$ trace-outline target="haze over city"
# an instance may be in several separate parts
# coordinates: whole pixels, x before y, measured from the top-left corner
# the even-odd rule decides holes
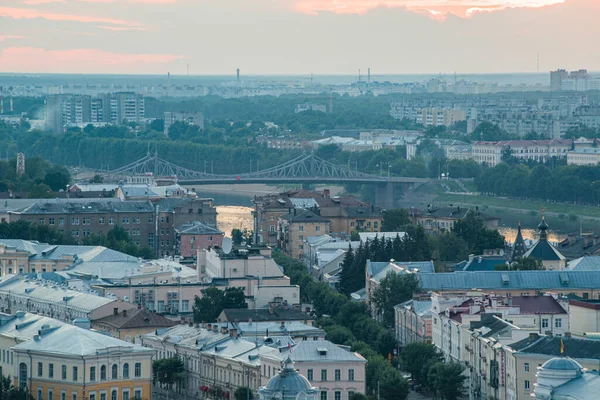
[[[213,74],[232,74],[237,67],[247,74],[354,74],[357,68],[370,66],[376,73],[477,73],[536,72],[539,52],[541,72],[560,67],[574,69],[584,64],[591,70],[600,70],[600,54],[590,50],[588,38],[596,37],[600,32],[595,20],[600,10],[599,2],[594,0],[302,0],[89,0],[4,0],[0,6],[0,72],[38,73],[42,72],[63,73],[187,74],[187,64],[192,75]]]

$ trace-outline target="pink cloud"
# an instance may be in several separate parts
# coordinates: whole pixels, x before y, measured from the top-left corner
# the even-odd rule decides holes
[[[110,73],[114,72],[145,73],[154,73],[161,70],[164,65],[177,60],[185,58],[184,56],[169,54],[133,54],[108,52],[96,49],[49,50],[31,47],[12,47],[0,51],[0,71],[9,72],[23,72],[32,73],[37,72],[60,73]]]
[[[68,21],[86,23],[98,23],[114,25],[129,26],[139,26],[139,24],[134,22],[119,19],[115,19],[103,17],[98,17],[82,15],[55,13],[31,9],[8,7],[0,7],[0,17],[6,17],[16,19],[34,19],[39,18],[54,21]]]
[[[303,13],[316,14],[320,12],[332,12],[342,14],[362,14],[377,7],[402,8],[417,12],[426,14],[436,19],[444,19],[447,14],[453,14],[462,17],[468,17],[479,12],[489,12],[503,10],[509,8],[537,8],[565,3],[566,0],[296,0],[295,5],[296,10]]]

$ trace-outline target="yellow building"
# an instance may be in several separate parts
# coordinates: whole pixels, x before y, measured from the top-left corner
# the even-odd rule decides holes
[[[291,213],[283,216],[279,218],[278,227],[278,237],[279,247],[286,253],[294,258],[299,259],[304,253],[305,240],[309,237],[322,235],[330,233],[331,222],[327,219],[309,210],[301,210],[293,209]]]
[[[134,399],[151,400],[152,366],[153,350],[125,342],[100,333],[70,325],[56,326],[44,325],[31,340],[18,344],[12,348],[14,355],[13,371],[3,374],[14,376],[14,385],[30,392],[36,400],[130,400]]]

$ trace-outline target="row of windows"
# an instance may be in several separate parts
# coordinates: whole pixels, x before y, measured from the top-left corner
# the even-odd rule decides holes
[[[91,225],[92,222],[90,217],[71,217],[71,225]],[[122,217],[121,222],[124,224],[140,224],[140,217]],[[107,219],[104,217],[98,217],[98,224],[104,225],[107,221],[109,225],[113,225],[115,223],[115,219],[112,216]],[[56,225],[56,217],[48,217],[48,225]],[[65,225],[65,218],[61,216],[58,220],[58,225]],[[148,219],[148,223],[154,223],[154,217],[149,215]],[[39,218],[38,222],[41,224],[45,224],[46,220],[45,218]],[[161,217],[161,222],[164,222],[165,218]],[[167,216],[167,224],[169,218]]]
[[[100,392],[98,398],[96,392],[90,392],[89,396],[89,400],[108,400],[106,391]],[[123,389],[121,400],[130,400],[130,393],[129,389]],[[142,389],[135,389],[133,399],[142,399]],[[44,400],[42,388],[37,388],[37,400]],[[110,400],[119,400],[117,390],[112,390]],[[54,400],[54,393],[52,389],[48,389],[47,400]],[[67,400],[67,392],[63,390],[60,394],[60,400]],[[77,392],[71,392],[71,400],[78,400]]]
[[[320,374],[320,381],[328,381],[328,369],[321,369]],[[334,381],[342,381],[341,371],[339,368],[334,371]],[[314,381],[314,373],[313,369],[307,369],[307,379],[310,381]],[[355,378],[354,373],[354,369],[348,369],[348,381],[354,381]]]
[[[130,372],[129,363],[124,363],[122,369],[123,379],[130,379]],[[111,379],[119,379],[118,374],[118,364],[113,364],[111,368]],[[62,365],[60,372],[60,380],[68,380],[67,375],[68,369],[66,365]],[[48,373],[47,377],[50,379],[54,379],[55,375],[54,367],[54,363],[48,363]],[[107,368],[105,364],[100,367],[100,380],[107,380]],[[38,362],[37,367],[37,377],[44,377],[44,365],[42,362]],[[134,368],[134,376],[137,378],[141,377],[141,363],[135,363]],[[72,366],[72,381],[76,382],[79,379],[77,366]],[[90,369],[90,381],[96,381],[96,367],[93,365]]]
[[[555,328],[561,328],[562,326],[562,320],[561,318],[557,318],[554,320],[554,324]],[[545,318],[543,319],[542,320],[542,328],[548,328],[549,326],[549,319]]]

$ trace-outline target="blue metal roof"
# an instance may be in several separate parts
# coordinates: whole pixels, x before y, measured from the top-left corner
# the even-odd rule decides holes
[[[538,289],[542,290],[566,288],[579,289],[595,289],[600,288],[600,271],[490,271],[480,272],[458,271],[451,273],[420,273],[420,281],[422,290],[459,290],[482,289]]]

